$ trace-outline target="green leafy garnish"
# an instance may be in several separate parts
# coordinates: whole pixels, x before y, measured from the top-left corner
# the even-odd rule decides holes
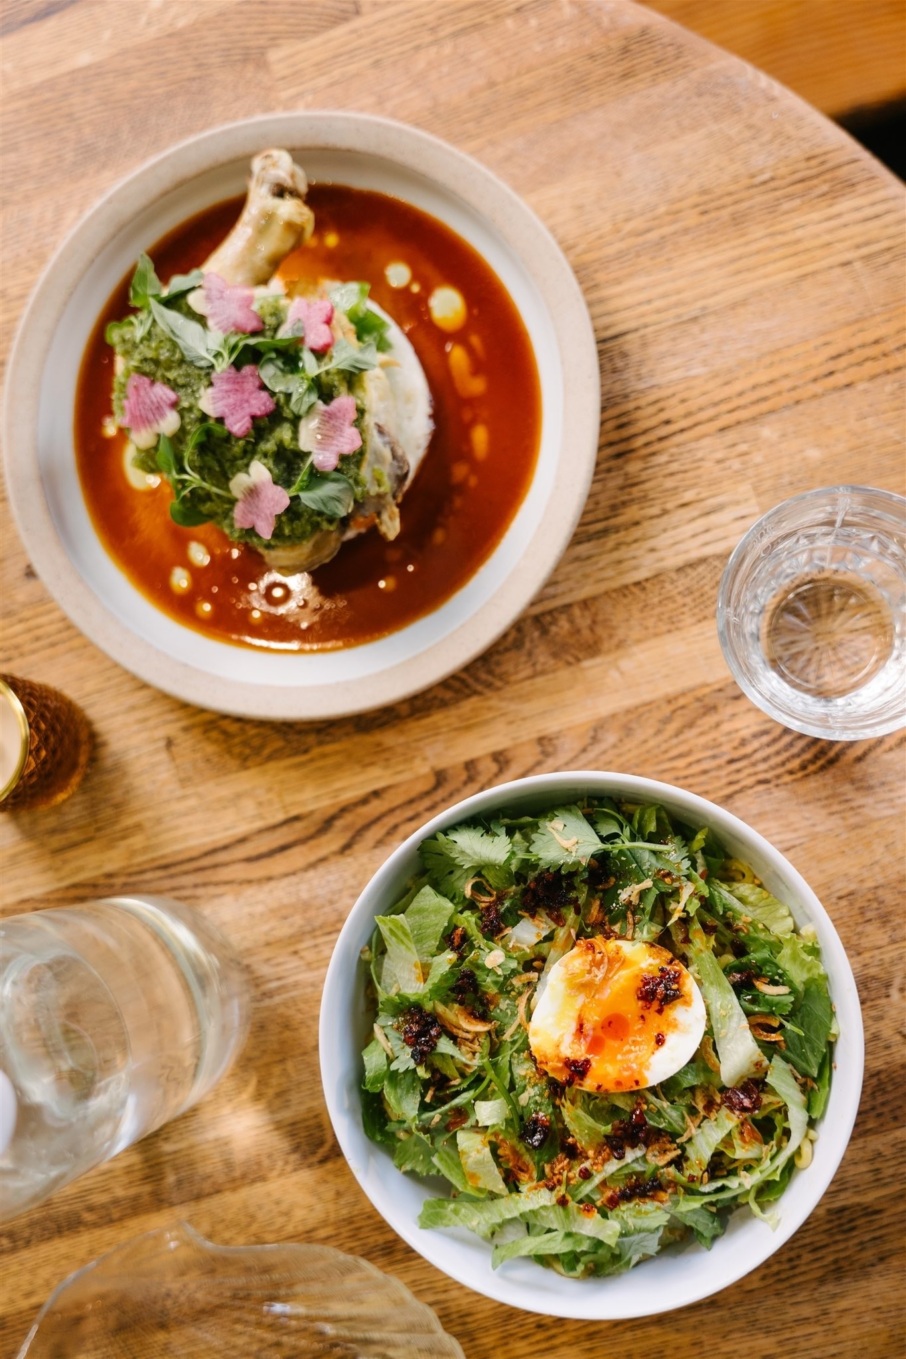
[[[337,472],[312,474],[305,487],[296,492],[299,501],[326,518],[342,518],[350,512],[355,502],[354,487],[348,478]]]
[[[559,808],[542,820],[531,841],[531,849],[542,865],[550,867],[583,865],[601,849],[601,841],[577,807]]]
[[[335,307],[344,312],[355,327],[358,340],[363,344],[373,342],[375,349],[382,352],[389,350],[390,346],[387,336],[388,323],[368,305],[369,285],[359,282],[342,284],[331,290],[330,297]]]
[[[130,305],[134,307],[143,307],[147,306],[151,298],[160,297],[162,287],[151,260],[145,253],[140,255],[136,270],[130,285],[129,296]]]
[[[162,282],[149,256],[140,256],[128,292],[135,313],[107,325],[106,337],[120,359],[114,384],[114,414],[123,426],[129,379],[135,374],[163,384],[178,397],[179,427],[160,439],[156,448],[135,453],[134,462],[142,471],[163,473],[172,488],[171,519],[187,528],[212,520],[231,538],[263,548],[302,543],[348,518],[365,499],[388,492],[380,461],[369,457],[370,426],[363,418],[366,395],[361,376],[374,368],[385,345],[386,322],[367,305],[367,285],[345,284],[336,290],[334,305],[342,309],[345,301],[357,339],[337,338],[326,353],[311,352],[300,335],[284,333],[290,300],[278,290],[254,302],[263,326],[259,331],[220,333],[193,307],[193,292],[203,286],[204,274],[197,269]],[[300,447],[300,422],[319,402],[326,406],[341,395],[355,398],[362,451],[342,456],[335,470],[318,472],[311,454]],[[256,415],[248,435],[232,435],[223,418],[210,416],[210,392],[226,369],[243,370],[251,365],[274,402],[273,412]],[[255,529],[238,526],[235,517],[237,499],[229,487],[238,473],[248,475],[253,461],[260,463],[273,482],[287,492],[290,504],[276,514],[272,538],[264,540]]]
[[[212,367],[215,347],[212,343],[211,334],[199,323],[163,305],[154,297],[150,297],[148,304],[153,317],[162,331],[175,342],[188,362],[197,367]]]

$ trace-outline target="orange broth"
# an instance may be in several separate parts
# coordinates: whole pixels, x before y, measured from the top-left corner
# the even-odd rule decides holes
[[[164,479],[154,488],[138,491],[126,478],[123,461],[126,435],[103,433],[111,412],[113,354],[104,339],[105,324],[128,313],[128,280],[123,281],[108,302],[92,334],[80,369],[75,408],[75,444],[78,470],[89,511],[103,545],[138,590],[171,618],[221,641],[286,651],[337,649],[367,642],[394,632],[440,606],[472,577],[501,539],[528,490],[537,459],[541,417],[538,375],[527,331],[505,288],[477,252],[440,221],[401,201],[379,193],[326,184],[312,186],[308,199],[317,220],[313,239],[286,258],[279,272],[291,289],[292,281],[367,280],[372,298],[396,320],[411,341],[424,368],[433,398],[434,433],[423,461],[400,506],[402,533],[390,543],[373,530],[344,544],[335,559],[312,572],[285,577],[270,569],[254,548],[232,542],[213,523],[185,529],[169,519],[170,490]],[[240,213],[241,198],[215,206],[177,228],[148,251],[162,279],[199,265],[226,235]],[[440,285],[456,288],[467,304],[464,325],[449,333],[432,320],[428,298]],[[403,286],[391,286],[384,270],[402,262],[412,274]]]

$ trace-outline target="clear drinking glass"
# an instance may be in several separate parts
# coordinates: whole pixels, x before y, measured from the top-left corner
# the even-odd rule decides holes
[[[201,1099],[226,1071],[242,1046],[248,1027],[248,987],[245,971],[221,933],[197,911],[171,900],[152,897],[123,897],[0,919],[0,1223],[43,1201],[49,1194],[173,1118]]]
[[[720,584],[717,611],[719,639],[732,674],[747,696],[767,714],[788,727],[808,735],[843,740],[880,736],[906,725],[906,499],[885,491],[856,486],[837,486],[801,494],[770,510],[747,532],[731,556]]]

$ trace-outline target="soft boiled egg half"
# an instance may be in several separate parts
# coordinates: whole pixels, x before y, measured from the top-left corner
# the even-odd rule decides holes
[[[664,948],[641,942],[597,937],[581,940],[553,965],[530,1021],[529,1045],[538,1065],[554,1079],[586,1090],[604,1092],[632,1091],[665,1081],[691,1059],[705,1032],[706,1012],[702,995],[690,972]]]

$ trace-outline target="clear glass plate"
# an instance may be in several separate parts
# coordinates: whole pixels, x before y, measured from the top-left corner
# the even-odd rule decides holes
[[[50,1295],[16,1359],[209,1359],[248,1359],[254,1355],[311,1359],[465,1359],[460,1345],[444,1332],[432,1310],[415,1299],[406,1287],[363,1260],[324,1246],[289,1244],[237,1247],[216,1246],[184,1223],[144,1235],[119,1247],[70,1276]]]

